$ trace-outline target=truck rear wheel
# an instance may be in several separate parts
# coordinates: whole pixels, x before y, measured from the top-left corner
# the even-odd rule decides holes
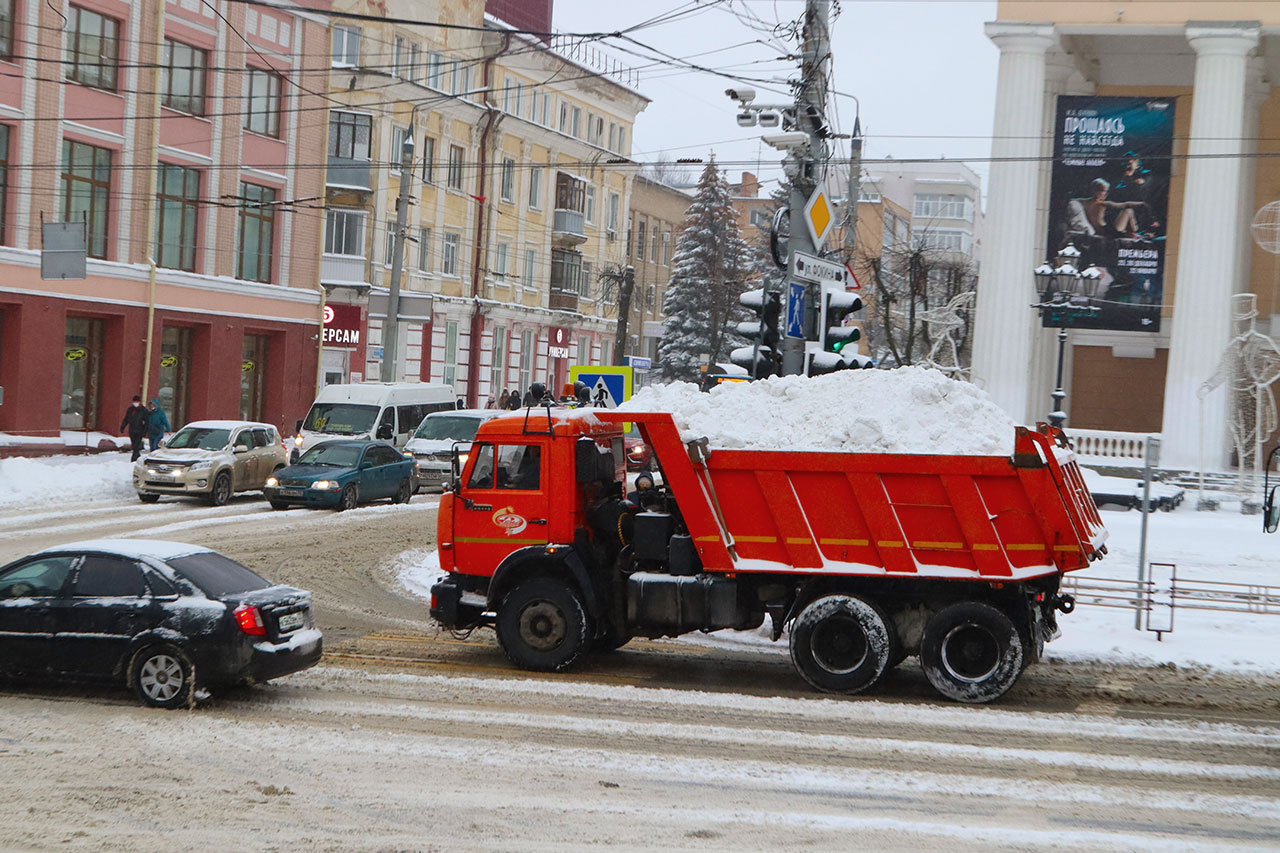
[[[795,619],[790,636],[790,653],[793,664],[802,677],[815,688],[826,692],[857,693],[874,684],[886,671],[894,646],[892,630],[879,606],[856,596],[839,594],[822,597],[808,604]]]
[[[571,666],[589,645],[588,619],[581,599],[575,590],[563,582],[547,578],[538,578],[521,583],[508,593],[500,606],[495,626],[499,642],[506,656],[517,666],[535,671],[555,671]]]
[[[926,677],[940,694],[955,701],[977,704],[993,701],[1008,691],[1021,673],[1024,653],[1021,635],[1010,618],[992,605],[975,601],[963,601],[946,606],[931,617],[925,628],[921,644],[920,661]]]

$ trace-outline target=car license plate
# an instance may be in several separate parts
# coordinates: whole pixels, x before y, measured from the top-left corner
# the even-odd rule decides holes
[[[283,632],[293,631],[303,626],[305,619],[304,613],[300,611],[299,612],[287,613],[280,616],[278,620],[279,630]]]
[[[299,497],[302,495],[302,491],[298,489],[280,489],[278,492],[279,495],[287,497]]]

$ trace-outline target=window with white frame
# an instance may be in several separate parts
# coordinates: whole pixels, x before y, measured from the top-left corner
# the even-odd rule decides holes
[[[577,294],[580,292],[582,269],[582,258],[581,253],[557,249],[551,249],[551,264],[550,287],[554,291]]]
[[[592,263],[583,261],[580,282],[580,296],[585,299],[593,299],[593,290],[594,272]]]
[[[540,210],[542,207],[541,197],[542,193],[541,183],[542,184],[543,168],[534,168],[530,170],[528,204],[529,208],[535,210]]]
[[[619,226],[620,206],[620,195],[616,193],[609,193],[609,207],[607,225],[607,229],[610,234],[616,234]]]
[[[394,214],[389,214],[386,222],[384,236],[384,264],[389,267],[392,265],[394,256],[396,225]]]
[[[514,90],[512,115],[519,117],[523,112],[524,85],[516,81]]]
[[[515,185],[515,162],[513,158],[504,158],[502,162],[500,188],[501,200],[509,203],[514,203]]]
[[[435,183],[434,165],[436,156],[436,139],[426,135],[423,139],[422,160],[422,180],[427,183]]]
[[[571,113],[571,135],[576,138],[582,139],[582,111],[578,106],[573,106]]]
[[[577,364],[582,365],[588,365],[590,362],[590,337],[580,336],[577,342]]]
[[[392,63],[393,69],[393,74],[404,79],[408,79],[408,43],[402,36],[395,36],[393,43]]]
[[[418,83],[422,78],[422,47],[418,42],[412,42],[409,49],[408,70],[408,79],[414,83]]]
[[[421,272],[426,273],[430,272],[432,267],[431,263],[432,253],[432,232],[430,228],[424,226],[419,228],[418,237],[418,268]]]
[[[492,271],[494,275],[505,278],[508,272],[508,262],[510,251],[509,243],[505,242],[500,242],[496,244],[494,256],[494,267]]]
[[[399,174],[401,170],[402,152],[403,145],[407,134],[407,128],[399,127],[393,127],[391,135],[391,147],[389,153],[389,158],[390,170],[392,174]]]
[[[536,264],[537,253],[535,248],[527,248],[525,252],[522,281],[523,286],[531,289],[535,288]]]
[[[246,93],[246,100],[243,119],[243,127],[252,132],[274,137],[280,137],[281,77],[276,73],[262,69],[250,68],[247,70]]]
[[[518,390],[523,394],[531,386],[536,356],[534,334],[533,330],[528,329],[521,331],[521,346]]]
[[[584,214],[586,223],[594,226],[596,223],[596,189],[595,185],[591,183],[587,183],[585,189],[585,207]]]
[[[767,210],[762,208],[752,208],[749,213],[749,221],[751,226],[758,227],[766,227],[769,223],[769,214]]]
[[[332,29],[332,49],[331,64],[336,67],[358,67],[360,60],[360,44],[361,30],[357,27],[338,25],[334,25]]]
[[[625,147],[626,128],[620,125],[618,133],[617,152],[624,155],[626,154]]]
[[[969,254],[971,247],[972,236],[967,232],[960,229],[928,228],[918,234],[918,240],[921,248],[931,250]]]
[[[671,233],[669,229],[662,232],[662,249],[661,262],[664,266],[669,265],[670,261],[671,245]]]
[[[502,101],[502,111],[509,114],[512,112],[513,97],[516,84],[513,78],[506,76],[503,90]]]
[[[443,91],[444,60],[440,54],[435,52],[428,53],[427,68],[427,85],[435,89]]]
[[[458,322],[454,320],[448,320],[445,326],[445,332],[444,353],[442,365],[442,381],[446,384],[452,386],[456,383],[457,375],[458,345]]]
[[[538,119],[538,123],[543,126],[550,127],[551,121],[551,94],[542,94],[540,101],[540,113]]]
[[[324,249],[325,254],[364,257],[363,240],[366,217],[364,210],[329,209],[326,214],[326,225]]]
[[[965,196],[955,194],[917,193],[914,198],[914,216],[922,218],[937,218],[958,219],[966,221],[973,221],[974,211],[972,200]]]
[[[567,134],[569,130],[569,104],[561,99],[560,105],[559,122],[559,131],[563,134]]]
[[[460,235],[455,232],[447,232],[443,235],[441,273],[447,276],[457,276],[460,241]]]
[[[498,389],[504,387],[506,380],[505,376],[507,332],[505,327],[495,325],[493,332],[491,386],[491,393],[497,395]]]
[[[595,114],[589,111],[587,112],[587,141],[590,143],[594,143],[597,141],[595,137],[594,131],[596,120]]]

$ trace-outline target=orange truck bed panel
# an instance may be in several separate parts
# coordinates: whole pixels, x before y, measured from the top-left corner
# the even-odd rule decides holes
[[[707,571],[756,571],[1012,581],[1085,568],[1104,545],[1107,534],[1061,432],[1042,425],[1039,431],[1018,428],[1013,457],[713,449],[708,458],[685,447],[669,413],[596,413],[601,420],[636,423],[654,450]]]

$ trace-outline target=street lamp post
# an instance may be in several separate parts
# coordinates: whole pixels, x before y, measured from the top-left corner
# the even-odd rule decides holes
[[[1052,407],[1047,419],[1053,427],[1063,428],[1066,422],[1065,402],[1066,394],[1063,385],[1064,359],[1068,328],[1079,318],[1096,314],[1101,309],[1095,304],[1102,284],[1103,272],[1095,266],[1090,266],[1082,272],[1078,270],[1081,253],[1073,244],[1069,244],[1058,252],[1056,267],[1047,261],[1035,269],[1036,291],[1039,301],[1031,306],[1038,310],[1045,325],[1058,328],[1055,389],[1051,392]]]

